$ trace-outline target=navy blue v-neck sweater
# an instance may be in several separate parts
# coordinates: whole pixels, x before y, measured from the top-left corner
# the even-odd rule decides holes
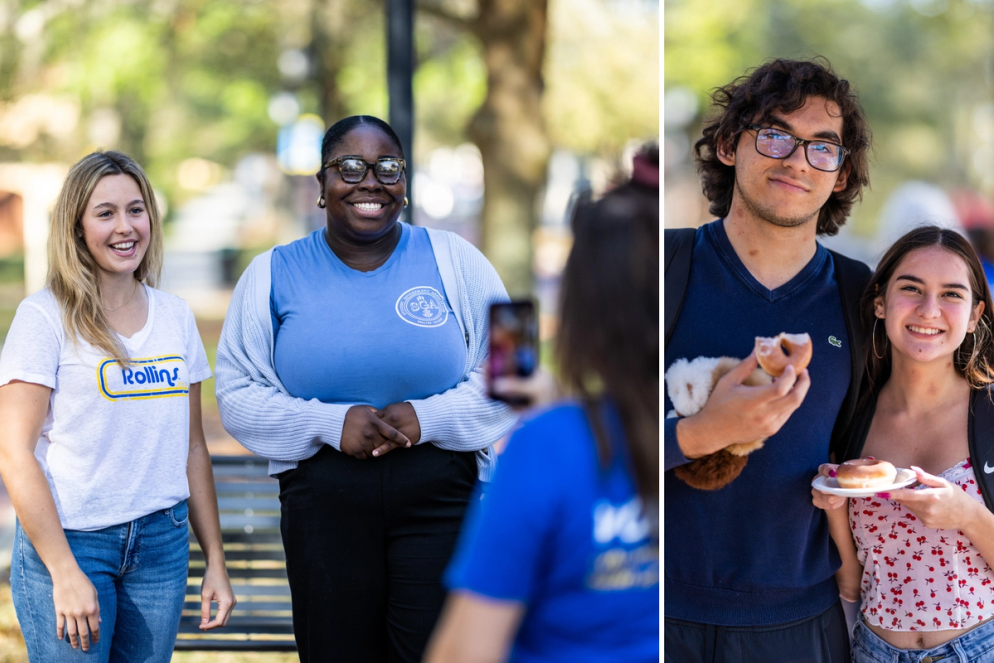
[[[826,516],[812,504],[810,483],[822,462],[827,462],[833,428],[850,384],[851,349],[832,255],[820,244],[812,260],[789,282],[774,290],[767,289],[751,275],[734,252],[720,220],[698,228],[695,239],[692,267],[682,310],[665,354],[666,368],[679,358],[730,356],[744,358],[753,348],[755,336],[773,336],[781,332],[809,333],[815,345],[809,371],[812,385],[802,405],[762,449],[753,452],[740,476],[719,491],[704,491],[691,488],[675,476],[671,468],[687,462],[676,443],[676,419],[665,420],[664,529],[664,610],[667,617],[727,626],[757,626],[789,622],[818,614],[829,608],[839,597],[834,575],[841,561],[830,539]],[[666,413],[673,408],[667,397]]]

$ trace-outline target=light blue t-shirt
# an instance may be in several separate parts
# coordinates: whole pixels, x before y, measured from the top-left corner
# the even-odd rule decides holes
[[[605,421],[612,437],[613,461],[606,469],[599,464],[595,441],[583,409],[577,405],[564,405],[537,416],[514,433],[483,499],[474,501],[444,583],[451,589],[462,589],[491,598],[525,603],[526,610],[509,659],[513,663],[656,663],[659,659],[659,553],[631,477],[619,420],[612,410]]]
[[[447,300],[426,229],[402,224],[402,236],[392,255],[381,267],[367,273],[346,266],[327,245],[323,227],[296,241],[274,249],[271,262],[271,309],[275,342],[274,361],[278,376],[291,395],[305,399],[317,399],[325,403],[368,404],[378,408],[394,403],[426,398],[454,387],[463,378],[467,356],[465,339]]]

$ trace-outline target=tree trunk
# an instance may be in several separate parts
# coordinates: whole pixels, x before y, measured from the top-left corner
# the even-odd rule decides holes
[[[345,103],[338,86],[337,80],[344,54],[352,42],[347,34],[350,30],[350,17],[343,3],[332,0],[317,0],[313,6],[313,24],[312,42],[310,50],[313,70],[311,75],[319,90],[320,111],[327,128],[346,115]]]
[[[479,0],[479,12],[469,27],[482,43],[488,75],[488,88],[485,100],[470,122],[467,133],[481,151],[484,170],[484,203],[481,222],[482,249],[494,265],[512,296],[524,296],[532,293],[532,234],[538,223],[540,196],[545,185],[550,149],[542,114],[541,101],[544,86],[542,72],[545,51],[547,20],[547,0]]]

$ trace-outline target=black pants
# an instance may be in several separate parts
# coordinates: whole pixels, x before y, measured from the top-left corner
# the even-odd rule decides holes
[[[753,627],[734,627],[713,625],[666,618],[664,622],[664,663],[850,663],[849,635],[842,603],[838,602],[820,615],[784,624]]]
[[[300,659],[303,663],[416,663],[420,661],[445,597],[440,579],[453,551],[477,475],[475,453],[446,451],[428,443],[395,450],[380,458],[361,461],[328,447],[280,476],[281,527],[291,591],[294,628]]]

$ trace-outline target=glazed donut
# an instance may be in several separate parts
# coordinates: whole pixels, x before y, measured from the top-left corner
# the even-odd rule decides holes
[[[888,486],[894,482],[897,472],[895,466],[886,461],[865,458],[847,461],[838,466],[836,473],[836,478],[840,488],[851,489],[861,489]]]
[[[810,336],[806,333],[798,334],[792,334],[784,332],[773,338],[755,337],[755,354],[760,367],[767,373],[774,377],[779,377],[788,365],[793,365],[797,375],[808,366],[812,356],[813,346]]]

